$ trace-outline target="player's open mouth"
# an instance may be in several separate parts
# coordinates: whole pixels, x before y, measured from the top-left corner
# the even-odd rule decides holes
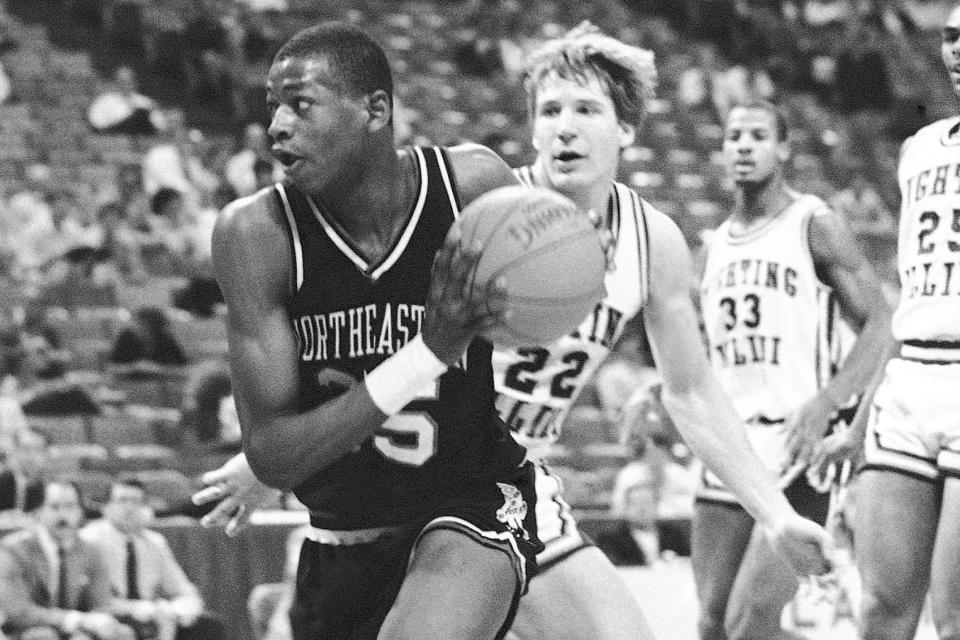
[[[272,154],[285,168],[289,168],[302,159],[302,157],[280,149],[273,149]]]

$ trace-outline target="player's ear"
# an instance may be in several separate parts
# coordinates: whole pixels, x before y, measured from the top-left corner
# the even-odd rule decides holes
[[[631,146],[634,143],[636,135],[636,129],[633,125],[620,121],[619,123],[618,140],[621,149]]]
[[[368,121],[372,131],[377,131],[389,125],[393,119],[393,102],[389,94],[381,88],[365,96],[365,102],[369,120]]]
[[[792,148],[790,142],[786,140],[781,140],[777,145],[777,155],[780,162],[783,163],[787,162],[790,158],[792,154]]]
[[[539,143],[536,137],[532,137],[532,145],[535,150],[538,151],[540,150]]]

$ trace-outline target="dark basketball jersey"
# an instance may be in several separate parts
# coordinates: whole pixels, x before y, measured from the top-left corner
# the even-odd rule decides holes
[[[378,264],[368,263],[330,216],[292,185],[278,185],[275,192],[287,219],[293,251],[294,292],[286,306],[299,343],[300,399],[305,410],[341,394],[350,380],[359,380],[420,332],[433,259],[460,209],[444,151],[438,148],[412,148],[402,152],[411,154],[419,174],[419,192],[407,225],[394,246]],[[490,344],[478,339],[471,344],[464,359],[424,389],[401,412],[389,418],[378,431],[355,450],[319,472],[295,489],[296,496],[311,510],[313,525],[329,529],[352,529],[385,526],[411,521],[468,495],[477,480],[513,476],[524,455],[495,413]]]

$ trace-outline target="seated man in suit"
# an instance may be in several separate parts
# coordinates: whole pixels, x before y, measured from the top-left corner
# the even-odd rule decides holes
[[[15,512],[20,514],[33,511],[40,505],[43,499],[44,485],[41,479],[46,457],[47,439],[31,430],[18,436],[16,447],[9,449],[0,449],[0,512]]]
[[[79,538],[77,533],[81,517],[80,492],[76,485],[68,481],[52,480],[45,485],[36,525],[8,535],[0,542],[0,617],[4,617],[3,631],[18,640],[134,640],[133,630],[106,612],[112,600],[105,567],[95,550]]]
[[[109,498],[103,509],[103,518],[90,523],[81,530],[80,536],[94,547],[106,565],[108,579],[114,598],[111,610],[118,618],[130,623],[135,629],[139,640],[221,640],[225,631],[220,621],[203,613],[203,602],[198,590],[183,571],[164,537],[160,533],[145,528],[151,516],[145,500],[145,488],[139,480],[119,477],[111,486]]]

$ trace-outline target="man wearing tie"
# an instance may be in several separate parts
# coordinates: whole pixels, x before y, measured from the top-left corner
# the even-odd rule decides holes
[[[0,543],[0,617],[6,617],[2,630],[17,640],[133,640],[133,631],[107,612],[112,598],[105,567],[95,550],[79,538],[77,533],[81,516],[79,488],[69,481],[54,480],[45,484],[42,502],[38,511],[37,525],[8,535]]]
[[[145,528],[151,516],[145,500],[144,485],[135,479],[119,478],[111,486],[109,498],[103,510],[103,518],[89,523],[80,532],[80,537],[90,543],[105,564],[107,576],[114,599],[110,609],[112,613],[133,626],[140,640],[220,640],[223,636],[223,624],[203,612],[203,603],[198,590],[183,571],[164,537],[160,533]]]

